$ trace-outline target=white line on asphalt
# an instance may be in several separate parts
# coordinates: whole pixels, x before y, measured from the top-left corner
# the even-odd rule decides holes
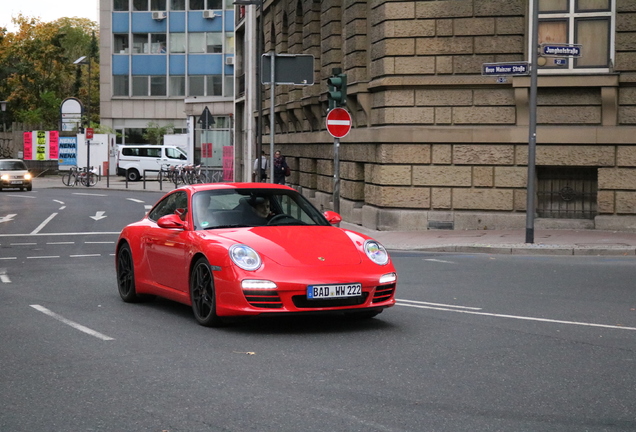
[[[71,255],[68,257],[72,258],[87,257],[98,257],[102,255],[100,254],[80,254],[76,255]]]
[[[37,245],[37,243],[10,243],[11,246],[22,246],[33,245]]]
[[[58,209],[61,210],[62,210],[66,208],[66,206],[62,206]]]
[[[48,242],[45,244],[50,245],[71,245],[75,244],[75,242],[69,241],[65,242]]]
[[[137,203],[142,203],[145,201],[133,198],[128,198],[126,199]]]
[[[39,231],[43,229],[58,213],[53,213],[44,221],[33,231],[29,234],[32,235],[34,235],[39,233]]]
[[[63,205],[66,204],[62,201],[58,200],[53,200],[53,201]]]
[[[417,308],[428,309],[452,312],[469,314],[502,318],[531,321],[570,325],[594,327],[614,329],[618,329],[636,331],[636,327],[629,327],[618,325],[613,325],[590,323],[579,322],[530,317],[510,315],[480,312],[465,310],[451,309],[436,307],[413,304],[401,303],[399,300],[397,305]]]
[[[29,257],[26,257],[26,259],[45,259],[60,258],[60,256],[33,256]]]
[[[454,308],[462,309],[477,310],[482,310],[482,308],[463,306],[444,304],[433,303],[402,299],[395,299],[399,302],[405,302],[424,305],[433,306],[449,307]]]
[[[37,197],[33,196],[28,196],[12,194],[7,196],[14,197],[18,197],[25,198],[34,199]]]
[[[19,234],[0,234],[0,237],[16,237],[41,236],[70,236],[93,235],[115,235],[119,236],[120,232],[73,232],[69,233],[41,233]]]
[[[29,305],[33,308],[55,319],[76,329],[90,335],[105,341],[114,340],[114,338],[112,338],[89,328],[69,320],[60,315],[57,314],[40,305]]]
[[[85,244],[113,244],[116,242],[112,241],[86,241]]]
[[[455,264],[455,262],[442,260],[436,259],[424,259],[424,261],[434,262],[443,263]]]
[[[109,196],[105,194],[83,193],[72,193],[75,195],[89,196],[104,197]]]
[[[11,283],[11,281],[9,277],[6,273],[6,269],[0,269],[0,281],[3,283]]]
[[[17,257],[0,257],[0,260],[17,260]]]

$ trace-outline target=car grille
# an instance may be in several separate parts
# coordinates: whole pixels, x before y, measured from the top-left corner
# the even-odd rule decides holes
[[[282,302],[279,295],[277,291],[271,290],[243,290],[244,294],[247,301],[254,307],[275,309],[282,308]]]
[[[378,303],[383,302],[390,299],[393,295],[395,291],[396,285],[397,284],[393,283],[389,285],[378,286],[375,291],[372,303]]]
[[[309,301],[305,295],[292,296],[292,301],[297,308],[321,308],[338,307],[359,305],[365,303],[369,293],[364,292],[361,297],[342,298],[330,299],[310,300]]]

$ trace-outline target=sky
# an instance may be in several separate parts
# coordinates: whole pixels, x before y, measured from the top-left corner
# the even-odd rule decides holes
[[[11,18],[21,13],[30,17],[38,17],[44,22],[53,21],[62,17],[81,17],[90,19],[94,21],[98,21],[98,14],[99,0],[0,0],[0,27],[6,27],[11,31],[15,30],[11,23]]]

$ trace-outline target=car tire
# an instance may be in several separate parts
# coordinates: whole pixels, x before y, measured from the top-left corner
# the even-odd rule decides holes
[[[136,291],[134,271],[134,266],[131,249],[129,245],[125,242],[119,249],[117,253],[117,281],[119,294],[123,301],[129,303],[137,303],[143,301],[151,300],[155,296],[145,295],[138,295]]]
[[[127,170],[126,174],[128,181],[135,182],[140,180],[140,176],[139,172],[135,169],[130,169],[128,170]]]
[[[213,276],[208,260],[202,257],[195,262],[190,275],[190,297],[195,318],[200,325],[208,327],[217,327],[222,326],[224,322],[216,313],[216,295]]]
[[[26,191],[32,191],[32,184],[31,184],[26,187]]]

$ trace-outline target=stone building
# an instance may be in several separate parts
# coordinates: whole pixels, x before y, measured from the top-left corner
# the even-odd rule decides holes
[[[355,121],[351,133],[340,141],[340,210],[345,220],[379,230],[474,229],[524,228],[527,197],[530,77],[526,76],[495,77],[482,75],[483,63],[529,61],[532,0],[443,0],[433,1],[335,0],[267,0],[261,5],[265,52],[315,55],[315,85],[303,87],[275,85],[275,142],[294,171],[289,181],[322,208],[333,208],[333,139],[326,130],[325,118],[328,107],[326,80],[337,66],[348,75],[348,107]],[[539,43],[581,44],[582,57],[539,57],[538,76],[536,175],[536,228],[555,227],[636,230],[636,2],[632,0],[538,0]],[[237,14],[237,74],[239,82],[249,74],[246,48],[254,39],[239,36],[247,31],[250,13],[258,13],[259,7],[248,6],[246,14]],[[270,86],[263,86],[264,149],[268,144]],[[237,150],[247,147],[246,122],[237,122]],[[237,110],[241,110],[245,94],[238,95]],[[235,87],[246,88],[241,81]]]

